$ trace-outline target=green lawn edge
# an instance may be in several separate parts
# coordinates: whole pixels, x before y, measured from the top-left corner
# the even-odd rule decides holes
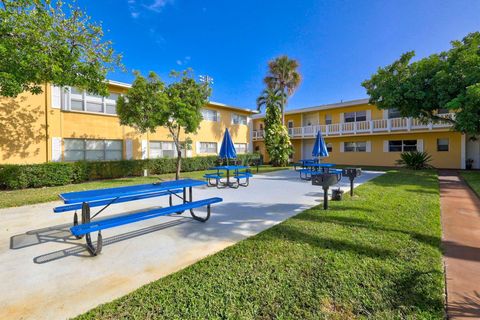
[[[115,179],[99,180],[76,184],[72,184],[61,186],[15,190],[4,190],[0,191],[0,209],[48,202],[58,200],[58,195],[61,193],[105,188],[123,186],[138,184],[155,182],[161,179],[167,180],[175,178],[174,172],[169,174],[158,175],[143,177],[131,177]],[[180,175],[183,178],[203,179],[204,171],[185,172]],[[259,173],[265,173],[275,171],[288,169],[285,167],[259,166]],[[252,168],[253,174],[256,174],[256,169]]]
[[[469,187],[474,191],[479,198],[480,198],[480,172],[466,171],[462,171],[460,174]]]
[[[394,169],[355,189],[355,196],[340,202],[331,202],[330,210],[324,211],[318,206],[303,212],[257,235],[242,241],[175,273],[146,285],[127,295],[82,314],[76,319],[230,319],[351,319],[358,318],[381,319],[444,319],[444,278],[440,247],[441,233],[438,178],[435,170],[413,171]]]

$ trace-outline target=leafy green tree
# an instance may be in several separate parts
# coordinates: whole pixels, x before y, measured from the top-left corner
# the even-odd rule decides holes
[[[480,31],[468,35],[460,41],[452,41],[452,49],[412,62],[411,61],[415,54],[413,51],[403,54],[398,60],[387,66],[379,69],[371,78],[362,83],[370,97],[370,103],[375,104],[381,109],[397,108],[403,116],[419,118],[423,120],[446,121],[452,123],[455,130],[461,132],[475,135],[480,133]],[[438,110],[445,109],[455,113],[454,117],[445,118],[438,115]]]
[[[211,89],[207,83],[200,83],[195,81],[192,70],[187,70],[182,72],[171,71],[171,76],[176,80],[167,86],[154,72],[150,72],[148,78],[143,77],[140,73],[136,72],[136,78],[125,96],[118,97],[117,106],[117,111],[121,124],[131,126],[142,133],[149,132],[155,132],[158,127],[164,127],[168,129],[177,150],[176,179],[180,179],[182,148],[192,143],[188,137],[182,143],[179,136],[182,132],[186,135],[196,133],[202,119],[201,110],[206,104],[211,93]]]
[[[0,96],[15,97],[26,90],[36,95],[42,92],[41,86],[48,82],[61,86],[73,86],[80,87],[97,94],[107,95],[106,73],[121,66],[121,56],[114,52],[111,41],[103,41],[103,33],[101,24],[92,21],[90,17],[76,5],[75,1],[68,5],[60,0],[0,0]]]
[[[257,100],[257,107],[260,109],[265,106],[266,114],[264,119],[265,129],[265,133],[264,137],[265,145],[271,161],[272,165],[277,166],[283,166],[288,164],[290,154],[293,152],[291,143],[287,129],[282,123],[282,102],[285,101],[284,93],[279,89],[275,89],[268,88],[263,91],[261,95]]]
[[[301,76],[297,69],[298,69],[299,65],[298,61],[291,59],[287,56],[281,56],[269,61],[268,66],[269,70],[267,76],[263,79],[268,88],[275,90],[280,90],[283,94],[281,95],[283,99],[281,102],[281,108],[282,124],[285,124],[285,108],[289,97],[293,94],[300,84],[301,80]]]

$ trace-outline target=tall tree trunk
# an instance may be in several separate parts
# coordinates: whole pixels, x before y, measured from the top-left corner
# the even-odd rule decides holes
[[[176,180],[179,180],[180,178],[181,161],[181,149],[177,147],[177,153],[176,170]]]
[[[176,132],[175,132],[173,128],[169,127],[170,134],[171,134],[174,141],[175,146],[177,150],[176,170],[175,179],[178,180],[180,179],[181,163],[181,147],[179,139],[180,129],[179,127]]]

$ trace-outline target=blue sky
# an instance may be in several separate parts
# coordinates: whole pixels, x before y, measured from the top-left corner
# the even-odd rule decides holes
[[[449,48],[451,40],[460,39],[470,32],[480,31],[480,0],[418,0],[414,1],[400,0],[363,0],[340,1],[304,0],[290,1],[244,0],[240,1],[186,0],[101,0],[97,1],[79,0],[80,4],[94,20],[102,21],[108,39],[114,41],[114,48],[124,56],[123,62],[128,70],[139,70],[143,73],[153,70],[166,80],[171,69],[194,68],[196,75],[207,74],[214,78],[212,100],[237,106],[254,108],[256,98],[263,88],[262,80],[267,70],[267,62],[278,55],[285,54],[299,61],[303,82],[289,102],[289,109],[305,107],[367,97],[360,83],[371,75],[379,67],[390,63],[404,52],[415,49],[418,59]],[[131,72],[110,74],[109,79],[127,82],[134,80]]]

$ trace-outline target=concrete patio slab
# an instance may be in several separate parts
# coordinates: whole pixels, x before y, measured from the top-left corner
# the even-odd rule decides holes
[[[104,247],[102,254],[91,258],[85,249],[83,240],[75,240],[68,231],[72,221],[72,213],[54,214],[52,210],[60,202],[55,202],[0,210],[1,221],[0,238],[0,319],[62,319],[72,317],[103,303],[113,300],[143,285],[176,271],[241,240],[258,233],[304,210],[321,203],[322,189],[298,178],[298,174],[290,169],[254,176],[249,187],[237,189],[196,188],[193,195],[196,199],[219,196],[225,201],[212,207],[212,217],[208,222],[202,223],[192,220],[189,215],[167,216],[107,230],[103,233]],[[169,199],[165,197],[120,204],[111,207],[105,214],[109,216],[151,207],[167,205]],[[367,172],[355,182],[357,186],[381,174],[381,172]],[[348,180],[344,178],[340,185],[344,190],[348,190]]]

